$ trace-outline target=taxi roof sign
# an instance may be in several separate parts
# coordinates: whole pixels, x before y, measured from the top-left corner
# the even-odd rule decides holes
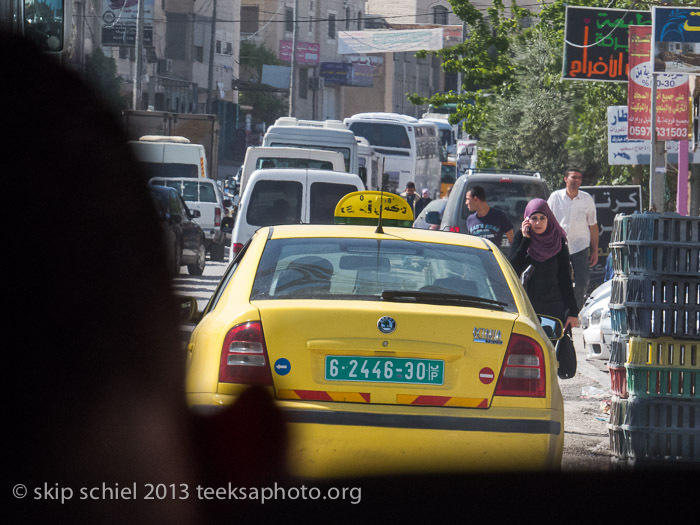
[[[334,214],[334,224],[378,225],[380,216],[380,202],[382,203],[381,214],[381,222],[385,226],[413,227],[413,212],[411,207],[405,199],[395,194],[377,191],[359,191],[347,194],[337,203]]]

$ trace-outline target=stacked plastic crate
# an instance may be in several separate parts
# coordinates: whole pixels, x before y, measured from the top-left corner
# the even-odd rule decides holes
[[[684,217],[674,213],[636,213],[630,216],[618,216],[615,221],[612,246],[615,272],[610,309],[615,337],[611,351],[610,369],[613,397],[609,428],[611,448],[619,460],[630,466],[664,463],[699,465],[700,459],[700,301],[700,217]],[[624,367],[625,382],[621,377],[621,362]]]

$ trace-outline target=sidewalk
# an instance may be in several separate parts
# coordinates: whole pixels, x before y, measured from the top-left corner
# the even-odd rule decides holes
[[[582,329],[574,328],[572,333],[577,354],[577,372],[573,379],[559,380],[559,385],[564,399],[565,411],[565,422],[564,426],[565,438],[562,471],[608,471],[613,454],[610,449],[607,425],[609,416],[606,410],[612,397],[610,386],[610,377],[606,360],[587,359],[583,347]]]

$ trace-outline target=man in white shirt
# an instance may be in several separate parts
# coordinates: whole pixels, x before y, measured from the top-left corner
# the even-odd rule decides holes
[[[590,278],[590,267],[595,266],[598,260],[598,253],[599,231],[597,221],[595,202],[591,195],[578,189],[582,183],[582,175],[580,170],[571,168],[564,175],[565,188],[552,193],[548,199],[548,203],[554,215],[567,234],[568,246],[574,273],[575,295],[579,309],[583,306],[584,297]]]

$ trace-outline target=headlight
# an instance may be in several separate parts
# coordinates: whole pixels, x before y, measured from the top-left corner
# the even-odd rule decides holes
[[[590,314],[590,324],[595,325],[600,324],[601,318],[603,314],[603,308],[599,308]]]

